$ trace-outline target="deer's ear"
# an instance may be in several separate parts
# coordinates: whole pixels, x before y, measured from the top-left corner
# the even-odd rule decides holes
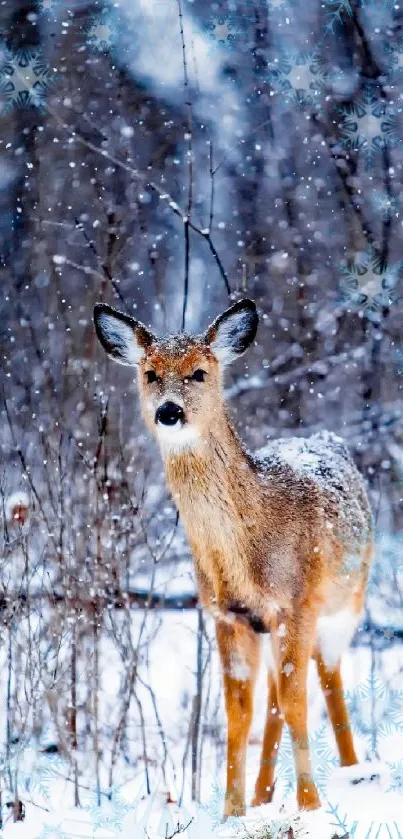
[[[114,309],[106,304],[99,303],[94,306],[94,319],[95,329],[100,342],[109,356],[119,363],[130,366],[137,365],[144,356],[147,349],[156,339],[154,335],[140,322],[125,314]]]
[[[256,335],[259,319],[254,301],[247,299],[243,299],[221,314],[212,324],[207,331],[206,338],[213,352],[220,363],[226,365],[245,352],[253,341]]]

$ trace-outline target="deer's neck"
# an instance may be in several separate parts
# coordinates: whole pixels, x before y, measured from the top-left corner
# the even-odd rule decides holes
[[[207,438],[197,448],[165,457],[167,481],[177,506],[190,543],[195,561],[203,601],[207,604],[211,598],[223,608],[223,604],[239,601],[245,598],[251,578],[251,568],[250,541],[255,542],[253,535],[261,531],[260,523],[262,506],[261,489],[253,464],[236,433],[225,415],[222,421],[211,427]]]
[[[223,498],[229,489],[233,492],[234,484],[242,475],[242,481],[257,483],[251,460],[225,413],[219,421],[213,424],[205,438],[194,448],[186,449],[180,452],[166,453],[164,459],[168,483],[181,511],[187,504],[187,500],[195,500],[214,504],[217,488]]]

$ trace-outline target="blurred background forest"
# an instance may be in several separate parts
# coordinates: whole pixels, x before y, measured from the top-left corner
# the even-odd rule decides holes
[[[119,2],[75,0],[6,0],[0,6],[0,103],[1,451],[0,488],[3,529],[0,579],[2,783],[19,819],[33,773],[25,769],[28,750],[61,758],[73,800],[79,804],[89,771],[98,801],[124,777],[139,777],[149,792],[161,771],[165,787],[199,797],[206,750],[220,771],[226,738],[211,629],[198,613],[189,552],[165,487],[158,452],[143,429],[131,370],[110,365],[97,343],[92,324],[93,303],[102,300],[137,316],[158,332],[201,329],[231,301],[245,295],[255,298],[262,316],[256,346],[228,374],[227,393],[234,422],[251,449],[278,435],[303,434],[326,427],[344,435],[369,483],[380,541],[365,623],[355,642],[371,650],[372,673],[381,672],[384,648],[397,647],[403,637],[402,602],[403,363],[402,312],[403,19],[401,6],[392,0],[219,0],[123,0]],[[167,699],[172,681],[178,693]],[[378,751],[372,736],[368,753]]]

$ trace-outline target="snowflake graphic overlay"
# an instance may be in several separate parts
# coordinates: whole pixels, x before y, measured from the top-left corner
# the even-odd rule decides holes
[[[106,7],[102,11],[98,11],[89,18],[84,28],[84,36],[86,45],[91,52],[95,55],[108,54],[117,57],[117,55],[130,54],[133,49],[136,42],[136,34],[133,30],[128,21],[123,18],[116,6],[110,8]],[[168,33],[170,36],[172,41],[172,33]]]
[[[45,802],[51,802],[55,781],[61,778],[68,776],[69,766],[66,760],[57,755],[43,755],[36,762],[35,769],[27,767],[23,775],[25,789],[29,791],[31,795],[39,796]]]
[[[394,0],[360,0],[356,5],[350,0],[323,0],[323,5],[325,10],[326,24],[325,30],[326,34],[333,33],[337,25],[344,25],[346,18],[352,17],[356,6],[360,7],[374,28],[380,30],[391,24],[391,17],[393,10]]]
[[[120,790],[117,788],[111,792],[101,792],[100,796],[102,804],[99,803],[99,796],[94,790],[89,800],[82,809],[90,815],[92,827],[95,831],[101,828],[106,829],[112,829],[120,832],[123,828],[123,822],[127,815],[132,812],[133,804],[123,797]]]
[[[318,112],[321,108],[326,90],[326,76],[317,53],[298,53],[292,52],[284,55],[268,65],[269,79],[275,91],[282,96],[283,105],[287,107],[291,104],[310,108]]]
[[[363,16],[365,16],[368,25],[374,32],[385,30],[393,24],[393,13],[395,8],[399,8],[395,5],[395,0],[359,0],[359,5]]]
[[[389,194],[383,189],[378,188],[373,190],[370,197],[370,201],[376,213],[379,214],[382,220],[388,220],[394,217],[398,218],[401,210],[401,206],[397,197]]]
[[[367,679],[345,694],[348,707],[353,735],[366,743],[369,753],[375,754],[379,741],[383,738],[389,738],[402,730],[403,716],[403,691],[395,690],[376,676],[370,675]],[[333,772],[340,766],[334,739],[329,722],[327,719],[309,738],[313,775],[322,800],[323,807],[335,828],[342,830],[342,835],[348,834],[351,839],[356,835],[363,836],[358,830],[361,823],[356,820],[352,821],[341,801],[335,799],[331,784]],[[281,795],[295,794],[295,776],[293,750],[288,728],[286,728],[281,742],[275,776],[281,783]],[[402,835],[393,819],[388,823],[387,813],[379,812],[379,820],[373,821],[369,831],[366,835],[367,839],[374,839],[381,836],[390,839],[401,839]],[[403,761],[385,764],[387,785],[382,787],[385,793],[403,792]],[[358,766],[356,775],[347,775],[345,783],[354,785],[363,776],[368,778],[370,783],[379,781],[376,775],[371,775],[371,763]]]
[[[324,0],[325,17],[326,21],[325,29],[325,33],[329,33],[333,32],[337,24],[342,25],[346,16],[351,17],[353,12],[350,0]]]
[[[8,52],[2,57],[0,68],[0,92],[4,101],[3,110],[7,111],[13,108],[37,108],[43,111],[45,98],[56,76],[39,51],[24,51],[14,53]]]
[[[388,80],[392,85],[396,84],[403,83],[403,37],[400,37],[396,44],[391,44],[390,41],[386,41],[384,45],[384,49],[386,56]]]
[[[378,86],[373,84],[366,84],[360,96],[352,103],[340,109],[341,121],[339,125],[341,136],[341,143],[347,151],[363,155],[366,170],[371,171],[377,155],[387,148],[392,148],[402,142],[399,132],[397,114],[392,106],[386,99],[382,97]]]
[[[97,52],[106,52],[110,51],[112,47],[116,46],[118,37],[117,28],[110,10],[105,9],[100,12],[96,13],[89,21],[86,27],[86,40],[89,47]]]
[[[317,731],[309,735],[309,744],[313,774],[318,790],[324,796],[327,782],[333,770],[339,765],[328,722],[326,720]],[[287,795],[292,792],[295,786],[295,777],[294,756],[291,738],[288,728],[283,733],[281,742],[275,776],[281,783],[282,787]]]
[[[396,616],[400,614],[401,607],[398,588],[403,582],[403,536],[397,535],[382,534],[377,541],[375,556],[368,585],[368,594],[370,599],[373,595],[376,599],[383,598],[396,610]],[[403,484],[403,454],[400,447],[392,449],[390,453],[393,460],[391,471],[394,479],[398,485]],[[401,349],[396,349],[394,361],[397,376],[403,375]]]
[[[281,9],[282,10],[287,9],[287,5],[286,0],[269,0],[268,4],[269,6],[270,11],[276,12]]]
[[[370,751],[374,751],[376,741],[383,737],[387,737],[402,729],[403,720],[403,691],[393,689],[376,676],[372,674],[365,682],[357,686],[355,690],[346,692],[346,700],[348,704],[353,728],[358,735],[365,740]]]
[[[387,791],[393,792],[397,792],[403,795],[403,759],[396,762],[388,762],[388,766],[390,770],[390,783]]]
[[[51,824],[45,824],[42,829],[37,838],[38,839],[71,839],[71,834],[69,835],[64,831],[62,822]]]
[[[39,10],[41,13],[48,14],[54,10],[56,6],[57,0],[39,0]]]
[[[224,47],[230,47],[239,42],[242,34],[242,29],[236,14],[232,13],[223,13],[210,18],[205,27],[210,43],[210,49],[215,50]]]
[[[205,804],[201,803],[201,807],[208,815],[214,828],[218,827],[222,820],[222,815],[224,807],[225,793],[219,781],[215,780],[211,788],[210,796]]]
[[[383,310],[396,301],[396,288],[402,269],[402,263],[398,263],[391,266],[382,263],[382,259],[369,248],[367,252],[357,254],[356,259],[341,269],[342,275],[340,283],[341,290],[346,301],[350,306],[360,309],[366,317],[375,321],[379,321]]]

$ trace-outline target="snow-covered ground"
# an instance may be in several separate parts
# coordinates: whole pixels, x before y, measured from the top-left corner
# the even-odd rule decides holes
[[[290,819],[296,836],[309,836],[320,839],[348,833],[355,839],[399,839],[403,834],[403,693],[400,689],[403,663],[403,648],[397,645],[377,654],[377,673],[383,672],[382,678],[371,676],[373,656],[368,648],[354,647],[342,665],[361,764],[353,769],[338,769],[333,737],[327,719],[313,664],[310,674],[310,733],[313,765],[323,804],[320,813],[297,815],[293,785],[293,762],[288,732],[283,738],[278,761],[278,778],[274,804],[250,810],[245,818],[220,825],[225,773],[225,723],[220,686],[219,664],[213,647],[204,689],[203,773],[201,780],[201,805],[196,809],[189,799],[189,772],[182,792],[182,766],[189,715],[186,710],[195,691],[195,638],[197,626],[196,613],[165,613],[139,674],[147,677],[160,715],[160,727],[165,733],[168,749],[164,778],[158,763],[159,739],[149,689],[140,694],[152,761],[152,793],[146,796],[142,768],[120,773],[114,800],[109,803],[104,795],[101,808],[90,788],[94,780],[91,765],[85,766],[87,779],[80,791],[81,808],[73,808],[72,780],[59,756],[48,756],[26,749],[21,756],[19,793],[26,806],[26,820],[19,823],[6,822],[3,832],[4,839],[130,839],[165,839],[173,834],[178,823],[191,826],[181,834],[186,839],[219,839],[278,836],[279,825]],[[255,716],[250,740],[247,775],[248,794],[251,798],[257,772],[265,709],[266,673],[262,666],[256,693]],[[103,650],[104,669],[101,695],[105,713],[111,713],[114,693],[114,660],[112,648]],[[141,621],[141,614],[134,613],[133,622]],[[207,625],[208,633],[212,637],[212,626]]]

